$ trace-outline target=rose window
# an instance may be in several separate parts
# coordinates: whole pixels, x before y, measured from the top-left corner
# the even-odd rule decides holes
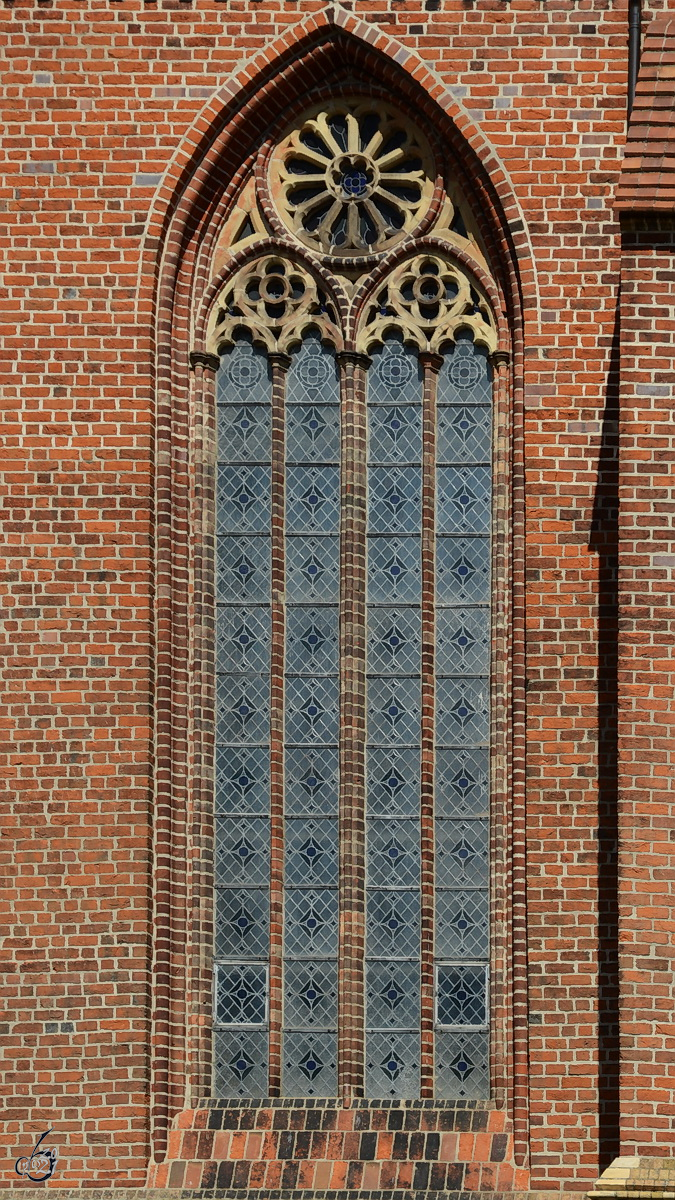
[[[283,221],[304,243],[329,255],[350,256],[380,251],[396,243],[419,226],[427,212],[434,192],[435,168],[434,157],[427,139],[406,117],[392,107],[379,101],[347,100],[316,109],[278,145],[272,156],[270,174],[272,198]]]

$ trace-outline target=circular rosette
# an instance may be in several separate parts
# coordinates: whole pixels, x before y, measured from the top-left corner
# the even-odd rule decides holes
[[[377,100],[345,99],[313,108],[298,125],[283,138],[272,153],[269,166],[270,190],[273,204],[284,225],[306,245],[325,254],[341,258],[382,252],[419,228],[429,211],[436,185],[435,157],[426,136],[406,117],[390,104]]]

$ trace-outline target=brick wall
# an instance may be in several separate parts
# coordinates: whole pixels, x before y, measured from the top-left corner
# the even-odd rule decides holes
[[[155,391],[156,270],[168,206],[194,149],[217,123],[217,93],[248,59],[285,39],[288,59],[298,21],[333,11],[323,0],[89,0],[7,0],[0,12],[8,157],[2,194],[4,254],[2,468],[5,533],[2,746],[6,939],[3,948],[3,1184],[21,1186],[12,1164],[49,1127],[62,1157],[55,1184],[142,1186],[148,1166],[153,1001],[151,875],[153,828],[171,823],[176,860],[161,902],[169,908],[180,891],[180,870],[199,852],[182,809],[157,806],[157,787],[178,796],[190,761],[188,689],[177,662],[170,761],[154,721],[155,616],[174,587],[174,615],[187,648],[193,614],[190,576],[154,574],[155,515],[165,513],[166,461],[152,452],[171,397]],[[354,0],[344,5],[391,55],[403,44],[454,102],[457,118],[514,196],[513,227],[531,258],[523,275],[528,657],[527,944],[529,971],[529,1056],[519,1118],[530,1148],[531,1187],[585,1187],[617,1149],[619,1092],[627,1142],[652,1153],[667,1142],[672,1102],[670,1044],[662,1026],[669,987],[667,773],[666,715],[670,697],[665,626],[672,565],[665,542],[668,517],[666,380],[656,359],[671,347],[669,330],[639,346],[634,406],[624,413],[622,603],[629,625],[622,656],[624,754],[621,767],[626,948],[623,970],[627,1072],[619,1079],[617,1052],[616,862],[613,847],[613,700],[616,692],[613,571],[616,559],[614,437],[619,229],[611,210],[625,126],[626,14],[623,3],[560,0]],[[661,316],[671,290],[670,248],[635,246],[623,293],[622,338],[639,338],[634,326]],[[174,1028],[160,1030],[182,1079],[181,1021],[203,1022],[200,974],[186,1012],[182,954],[155,946],[175,973]],[[171,524],[162,528],[179,564],[188,536],[188,496],[173,496]],[[636,914],[637,887],[659,894],[659,902]],[[173,1084],[168,1113],[187,1107],[190,1097]],[[658,301],[640,299],[643,280],[656,281]],[[174,461],[185,460],[189,445],[176,438]],[[659,548],[645,549],[645,528],[652,528]]]

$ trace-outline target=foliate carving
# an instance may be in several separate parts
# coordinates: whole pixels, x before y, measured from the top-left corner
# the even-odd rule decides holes
[[[437,255],[423,254],[399,264],[375,290],[365,308],[357,338],[358,348],[365,353],[394,331],[402,332],[405,339],[415,344],[422,352],[438,352],[460,327],[472,329],[476,343],[484,345],[490,353],[497,348],[497,335],[494,318],[489,303],[476,282],[471,280],[458,266]]]
[[[372,99],[343,99],[315,107],[277,146],[271,156],[269,168],[270,191],[274,205],[285,226],[307,246],[330,256],[353,257],[382,251],[399,242],[420,224],[430,207],[435,188],[436,169],[433,152],[424,134],[405,116],[388,103]]]
[[[224,289],[212,318],[208,339],[208,349],[215,354],[232,343],[238,333],[245,332],[271,353],[285,353],[302,340],[303,333],[310,326],[339,350],[342,346],[342,337],[334,302],[307,269],[279,255],[268,255],[245,265]]]

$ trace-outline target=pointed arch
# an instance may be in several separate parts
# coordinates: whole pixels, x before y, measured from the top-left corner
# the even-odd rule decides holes
[[[204,106],[169,165],[150,212],[140,266],[139,305],[154,327],[156,410],[156,535],[155,586],[156,608],[153,1065],[152,1086],[153,1154],[156,1163],[164,1159],[171,1119],[183,1107],[208,1094],[205,1073],[210,1054],[207,1029],[210,1012],[208,941],[211,931],[205,883],[191,859],[212,840],[207,747],[213,731],[209,716],[213,613],[200,599],[213,587],[207,512],[213,496],[213,468],[209,452],[214,360],[193,336],[211,282],[210,267],[219,224],[251,165],[257,143],[298,93],[307,93],[349,72],[356,86],[373,78],[422,112],[449,149],[465,192],[472,197],[495,273],[500,326],[510,328],[513,368],[510,403],[512,544],[522,546],[523,490],[520,375],[525,320],[536,322],[539,309],[533,258],[523,215],[504,166],[490,142],[451,91],[414,52],[338,7],[305,18],[241,68]],[[511,745],[516,764],[509,793],[511,838],[512,912],[517,942],[512,948],[512,1022],[517,1032],[502,1083],[509,1095],[521,1146],[526,1142],[526,1010],[524,929],[524,721],[523,583],[517,563],[512,576],[512,658],[519,672],[509,683],[514,722]]]

